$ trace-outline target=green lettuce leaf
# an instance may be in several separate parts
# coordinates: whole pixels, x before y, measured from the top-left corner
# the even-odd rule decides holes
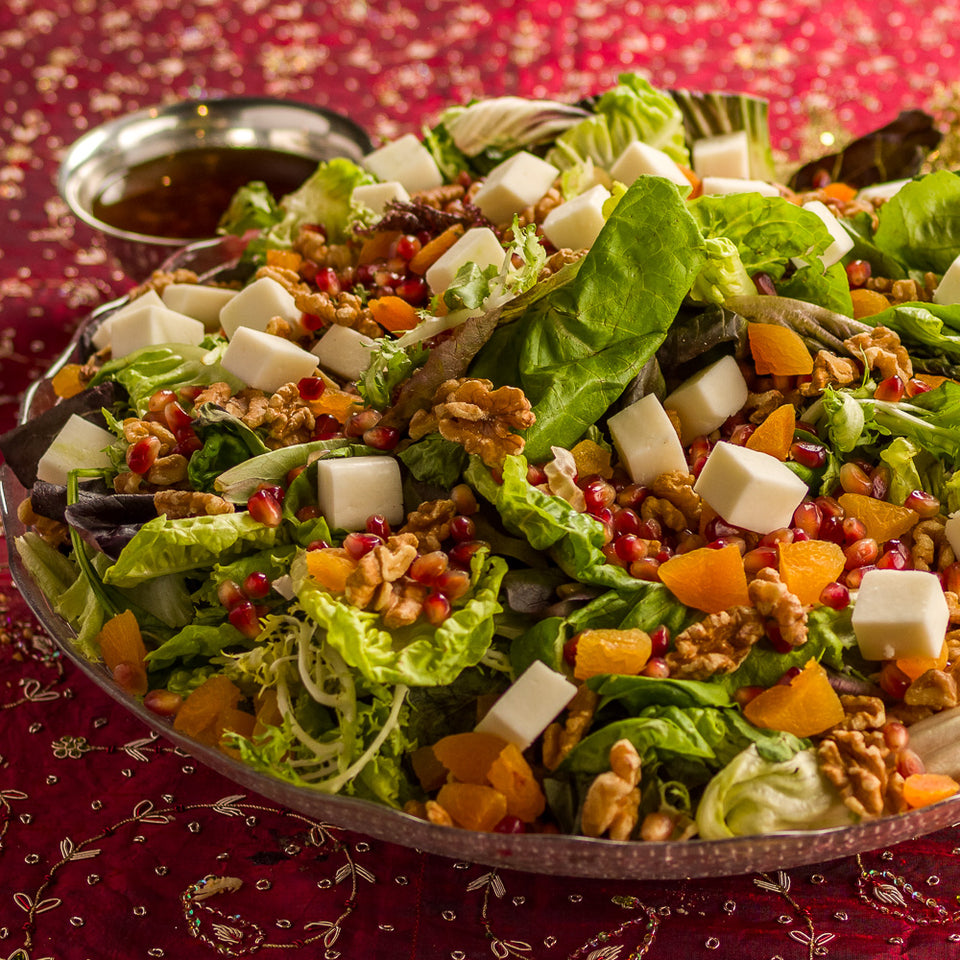
[[[236,191],[218,224],[218,232],[241,236],[248,231],[268,229],[282,219],[282,213],[267,185],[261,181],[252,181]]]
[[[736,245],[730,240],[724,237],[707,238],[705,242],[707,259],[692,286],[690,297],[692,301],[722,305],[729,296],[756,295],[757,291],[741,260]]]

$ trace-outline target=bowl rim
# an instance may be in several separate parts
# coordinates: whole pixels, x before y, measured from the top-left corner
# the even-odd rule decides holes
[[[370,152],[374,145],[369,133],[353,119],[333,109],[299,100],[274,96],[233,96],[188,98],[141,108],[106,121],[84,132],[67,148],[58,167],[56,185],[58,193],[73,215],[88,226],[116,240],[169,248],[171,252],[199,238],[195,237],[174,238],[158,236],[120,229],[98,218],[78,199],[75,178],[78,171],[93,160],[99,150],[116,139],[120,132],[147,123],[193,116],[204,117],[224,112],[264,107],[269,107],[308,113],[328,121],[332,132],[339,130],[345,139],[352,140],[362,153]]]

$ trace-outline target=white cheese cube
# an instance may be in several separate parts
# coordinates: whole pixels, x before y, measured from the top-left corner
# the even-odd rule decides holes
[[[857,194],[857,199],[875,201],[884,201],[888,200],[897,194],[903,186],[910,182],[910,178],[905,178],[872,185],[859,190]]]
[[[610,169],[610,174],[613,179],[629,186],[643,174],[665,178],[682,187],[690,188],[691,183],[673,159],[663,151],[641,141],[637,140],[631,142],[622,152]]]
[[[300,323],[301,311],[296,307],[294,297],[277,281],[269,277],[262,277],[238,292],[220,311],[219,321],[228,339],[233,337],[237,329],[243,327],[264,331],[273,318],[278,317],[292,324]]]
[[[111,352],[114,358],[122,357],[142,348],[158,344],[177,343],[198,345],[206,334],[203,324],[199,321],[161,305],[148,304],[136,310],[132,310],[114,318],[110,330]]]
[[[567,248],[578,250],[592,246],[604,224],[603,205],[610,196],[610,191],[601,185],[597,185],[552,209],[542,223],[542,230],[547,239],[558,249]]]
[[[475,728],[477,732],[496,735],[524,750],[535,740],[567,705],[576,693],[576,686],[559,673],[550,668],[540,660],[535,660],[498,699]]]
[[[776,197],[780,196],[780,192],[776,186],[765,181],[749,179],[712,176],[702,177],[701,187],[703,195],[728,195],[748,193],[758,193],[764,196]]]
[[[934,291],[932,298],[935,303],[942,304],[951,304],[960,302],[960,255],[949,266]]]
[[[808,492],[807,485],[783,463],[763,452],[721,441],[713,447],[693,488],[724,520],[733,525],[762,534],[790,525],[794,512]]]
[[[649,394],[608,418],[608,427],[615,447],[633,482],[641,484],[649,484],[660,474],[673,471],[687,472],[688,466],[685,454],[674,426],[655,394]]]
[[[495,224],[509,223],[513,216],[542,198],[559,174],[559,170],[554,166],[526,151],[520,151],[491,170],[471,201],[479,208],[486,218]]]
[[[404,518],[401,474],[398,463],[392,456],[362,456],[318,460],[318,500],[320,510],[332,529],[352,531],[363,530],[370,515],[382,515],[392,525],[401,524]]]
[[[816,214],[824,224],[832,238],[832,242],[820,257],[824,270],[828,268],[837,262],[853,248],[855,242],[851,236],[843,227],[826,205],[819,201],[810,201],[803,204],[802,208]],[[801,258],[793,258],[794,264],[798,267],[806,266],[807,262]]]
[[[336,376],[346,380],[356,380],[365,372],[370,363],[372,354],[376,347],[374,340],[350,328],[334,324],[318,341],[311,351],[317,358],[321,367]]]
[[[237,377],[249,386],[273,394],[283,385],[313,375],[317,366],[317,357],[312,353],[283,338],[244,326],[237,329],[222,356],[221,365],[230,373]]]
[[[382,215],[387,205],[392,202],[408,202],[410,198],[409,194],[402,184],[397,181],[389,181],[384,183],[367,184],[355,187],[351,195],[352,201],[369,209],[378,215]]]
[[[164,305],[162,300],[154,288],[128,303],[104,319],[99,325],[91,337],[91,342],[97,350],[103,350],[111,345],[111,328],[116,319],[149,305],[160,306]]]
[[[237,290],[208,286],[203,284],[173,283],[165,287],[161,296],[163,303],[168,307],[202,322],[207,331],[215,332],[220,330],[220,310],[237,295]]]
[[[435,261],[425,273],[425,278],[433,293],[441,293],[451,284],[460,268],[465,264],[474,262],[482,269],[491,265],[500,268],[505,258],[505,251],[495,233],[487,227],[477,227],[469,230]]]
[[[397,181],[410,193],[431,189],[442,185],[443,178],[432,155],[413,133],[409,133],[367,154],[362,161],[364,167],[382,181]]]
[[[852,618],[852,624],[860,650],[865,659],[874,661],[908,657],[936,657],[940,654],[949,620],[949,610],[938,575],[927,571],[874,569],[865,573],[856,597]]]
[[[715,135],[694,141],[691,150],[694,171],[702,178],[712,176],[745,179],[750,177],[749,146],[746,131],[737,131],[732,133]]]
[[[737,363],[733,357],[728,355],[691,376],[664,399],[664,408],[675,410],[681,421],[681,442],[688,445],[696,436],[708,434],[722,425],[727,418],[741,409],[746,402],[749,390]]]
[[[37,476],[39,480],[54,484],[63,485],[67,484],[69,470],[79,468],[110,468],[112,464],[110,457],[103,451],[118,440],[113,434],[73,413],[37,463]]]

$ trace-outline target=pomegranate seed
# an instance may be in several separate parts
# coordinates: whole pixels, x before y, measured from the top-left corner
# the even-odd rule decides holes
[[[242,589],[247,598],[254,600],[261,599],[267,596],[271,591],[271,583],[269,577],[264,573],[260,571],[253,571],[245,578]]]
[[[381,413],[373,409],[366,409],[350,416],[346,421],[343,427],[343,432],[346,437],[355,438],[362,437],[366,431],[377,425],[382,417]]]
[[[652,656],[641,671],[641,675],[652,678],[659,679],[667,679],[670,675],[670,669],[668,663],[663,657],[656,656]]]
[[[322,414],[316,417],[313,435],[313,439],[318,440],[326,440],[334,437],[341,433],[341,426],[339,422],[336,418],[329,414]]]
[[[143,701],[145,707],[157,715],[168,718],[175,716],[181,707],[184,698],[179,694],[165,689],[159,688],[147,692]]]
[[[944,590],[960,594],[960,562],[954,562],[947,566],[940,574],[940,579]]]
[[[319,316],[303,312],[300,317],[300,324],[306,332],[315,332],[325,326],[324,321]]]
[[[777,685],[790,685],[794,679],[800,675],[802,671],[798,666],[792,666],[785,671],[777,681]]]
[[[811,185],[816,190],[820,190],[825,188],[832,182],[832,178],[828,170],[821,168],[813,172]]]
[[[751,423],[738,424],[732,431],[729,438],[729,442],[735,445],[745,446],[750,437],[756,430],[756,425]]]
[[[660,563],[658,559],[651,557],[645,557],[645,558],[632,562],[629,567],[629,572],[631,576],[637,579],[645,581],[655,582],[659,581],[659,574],[658,570]]]
[[[177,395],[172,390],[166,389],[160,389],[151,396],[148,401],[148,410],[151,412],[162,412],[168,404],[177,401]]]
[[[614,538],[612,544],[616,554],[624,564],[629,564],[635,561],[643,559],[647,556],[648,548],[646,542],[635,535],[627,533]]]
[[[377,268],[372,264],[361,264],[355,269],[354,278],[355,284],[369,289],[376,284],[375,273]]]
[[[779,552],[775,546],[760,546],[748,552],[743,556],[744,569],[748,577],[754,576],[762,569],[769,567],[777,569],[779,562]]]
[[[672,547],[668,544],[661,544],[659,552],[656,555],[656,559],[659,563],[663,563],[670,559],[674,554]]]
[[[824,587],[819,598],[819,602],[826,606],[839,611],[845,609],[850,604],[850,596],[848,587],[838,582],[831,582]]]
[[[794,542],[799,542],[808,541],[812,538],[804,531],[798,528],[793,529],[794,538]]]
[[[855,517],[845,517],[842,522],[844,538],[847,545],[854,543],[867,535],[866,525],[859,519]]]
[[[326,239],[327,236],[325,227],[320,223],[308,223],[302,225],[300,230],[318,234],[321,238]]]
[[[818,536],[823,517],[820,507],[814,501],[807,501],[800,504],[796,509],[793,516],[793,527],[802,531],[809,537],[814,538]]]
[[[708,457],[706,456],[698,456],[692,460],[690,467],[690,472],[695,478],[699,478],[706,464]]]
[[[384,542],[383,538],[374,533],[366,532],[350,532],[344,538],[342,546],[354,560],[358,560]]]
[[[465,484],[458,484],[450,491],[450,497],[458,513],[467,516],[472,515],[477,512],[478,506],[475,495],[470,487]]]
[[[424,304],[428,298],[429,292],[429,287],[423,278],[419,277],[407,277],[399,282],[396,286],[396,294],[409,303],[414,306],[420,306]]]
[[[794,539],[794,532],[791,528],[783,527],[770,532],[761,537],[758,546],[775,546],[781,543],[791,543]]]
[[[876,565],[866,565],[847,571],[843,576],[843,583],[847,586],[849,590],[858,590],[866,573],[871,570],[876,569]]]
[[[895,699],[902,699],[911,682],[910,677],[903,672],[893,661],[888,661],[882,666],[878,680],[879,686],[889,696]]]
[[[253,604],[246,600],[231,607],[228,612],[228,619],[233,626],[248,638],[255,638],[260,633],[260,625],[256,609]]]
[[[341,287],[339,279],[335,270],[331,267],[323,267],[316,271],[314,282],[318,289],[329,294],[335,295],[341,293]]]
[[[847,546],[844,551],[845,561],[845,569],[849,570],[875,564],[879,555],[879,545],[875,539],[864,537]]]
[[[329,549],[332,545],[326,541],[321,539],[310,541],[305,550],[310,551],[324,549]]]
[[[723,537],[706,543],[706,548],[718,550],[733,545],[737,547],[742,556],[746,551],[746,543],[742,538],[736,537]],[[685,542],[683,552],[689,552]],[[694,546],[689,549],[696,549]]]
[[[219,585],[217,589],[217,596],[220,603],[228,610],[240,603],[244,602],[247,598],[239,584],[232,580],[224,580]]]
[[[908,380],[905,386],[905,391],[908,399],[922,393],[928,392],[932,389],[931,385],[919,379],[913,378]]]
[[[614,515],[613,521],[615,534],[620,535],[631,534],[635,536],[640,532],[641,522],[639,515],[632,509],[627,507],[618,510]]]
[[[921,518],[930,518],[938,515],[940,511],[940,501],[932,495],[922,490],[913,490],[906,498],[903,505],[919,514]]]
[[[899,402],[905,397],[905,386],[903,380],[896,376],[891,376],[880,381],[875,388],[874,399],[882,401],[893,402]]]
[[[862,287],[872,275],[872,268],[870,262],[862,259],[858,259],[850,262],[846,265],[846,270],[849,286],[852,288]]]
[[[845,514],[844,509],[836,498],[828,496],[818,496],[813,502],[820,508],[821,512],[824,516],[831,516],[843,518]]]
[[[760,295],[777,296],[777,289],[775,283],[770,275],[765,272],[759,271],[751,277]]]
[[[394,449],[400,441],[400,431],[396,428],[381,425],[377,425],[364,432],[362,438],[364,443],[373,449],[386,451]]]
[[[601,479],[588,482],[583,489],[587,512],[596,516],[598,511],[609,508],[616,499],[616,492],[613,485]]]
[[[269,527],[279,526],[282,520],[282,509],[280,503],[268,490],[258,490],[247,500],[247,508],[251,517],[258,522]]]
[[[763,686],[754,685],[752,686],[746,686],[738,688],[734,693],[734,701],[742,707],[745,706],[766,690]]]
[[[417,556],[407,571],[409,577],[417,582],[428,586],[433,584],[448,568],[449,562],[446,554],[441,551],[433,551],[428,553]]]
[[[614,541],[610,540],[601,547],[601,552],[604,557],[606,562],[621,567],[626,567],[628,564],[623,559],[618,552]]]
[[[843,545],[845,541],[843,526],[843,521],[840,517],[830,516],[825,516],[821,524],[818,539],[838,544]]]
[[[720,517],[714,517],[705,525],[703,534],[707,541],[740,536],[743,532],[741,528],[733,526]]]
[[[519,817],[508,814],[495,824],[493,828],[493,832],[511,835],[522,834],[526,832],[526,825]]]
[[[768,620],[765,625],[765,629],[768,639],[775,650],[780,653],[789,653],[792,649],[791,645],[783,639],[781,629],[775,620]],[[781,678],[779,682],[783,683],[785,679]],[[799,674],[799,668],[790,668],[796,669]]]
[[[319,399],[323,394],[326,388],[325,381],[319,377],[304,377],[299,380],[297,385],[300,397],[307,401],[313,401]]]
[[[424,600],[423,609],[424,615],[429,623],[435,626],[439,626],[442,623],[450,616],[452,609],[450,601],[447,597],[439,593],[432,593]]]
[[[548,477],[543,467],[535,464],[529,464],[527,470],[527,474],[526,478],[528,483],[533,486],[542,486],[548,482]]]
[[[131,472],[138,474],[145,474],[153,465],[159,454],[161,446],[160,440],[156,437],[151,435],[138,439],[127,448],[125,457],[127,465]]]
[[[422,244],[417,236],[409,234],[404,234],[397,239],[395,247],[396,254],[403,259],[408,261],[420,251]]]
[[[909,741],[909,732],[907,727],[902,723],[898,721],[890,720],[882,726],[882,731],[885,743],[892,750],[899,751],[905,748]]]
[[[913,750],[907,747],[900,751],[897,757],[897,772],[904,778],[914,775],[922,774],[926,772],[925,764],[921,757]]]
[[[179,434],[177,443],[172,452],[183,456],[188,459],[194,453],[203,447],[203,443],[193,430],[188,430]]]
[[[660,625],[649,634],[651,642],[651,656],[656,657],[661,657],[668,651],[671,640],[671,634],[669,628],[665,625]]]
[[[469,567],[472,559],[480,550],[489,546],[485,541],[479,540],[468,540],[459,542],[449,550],[448,555],[451,564],[465,569]]]
[[[283,488],[275,484],[262,483],[257,486],[257,491],[266,493],[275,499],[278,503],[282,504],[285,494]]]
[[[866,471],[853,461],[842,464],[839,473],[839,480],[844,492],[862,495],[870,495],[872,491],[872,480]]]
[[[576,655],[579,642],[579,634],[571,638],[564,644],[562,654],[564,661],[571,666],[575,666],[576,660]]]
[[[383,515],[370,515],[365,522],[365,528],[368,533],[374,534],[384,539],[390,536],[391,532],[391,528],[389,523]]]
[[[635,509],[639,507],[649,494],[649,488],[643,485],[634,483],[629,483],[618,493],[617,502],[620,506]]]
[[[165,405],[163,412],[166,423],[170,430],[175,433],[192,425],[192,418],[177,401]]]
[[[458,543],[466,541],[474,540],[476,536],[476,525],[472,518],[467,516],[455,516],[450,523],[450,537]]]
[[[791,459],[800,464],[809,468],[814,469],[821,467],[826,463],[827,455],[826,449],[823,445],[809,441],[795,441],[790,448],[789,455]]]
[[[296,519],[302,522],[308,521],[317,518],[320,514],[319,505],[311,504],[298,509],[295,514]]]
[[[700,435],[694,438],[690,445],[689,454],[689,461],[691,466],[702,458],[705,461],[709,454],[712,447],[710,440],[705,436]]]
[[[458,599],[467,593],[471,586],[470,575],[463,569],[448,569],[434,579],[433,587],[435,591],[442,594],[452,600]]]
[[[872,496],[877,499],[882,500],[886,500],[889,491],[892,475],[889,467],[884,464],[878,466],[871,472],[872,486],[873,484]]]

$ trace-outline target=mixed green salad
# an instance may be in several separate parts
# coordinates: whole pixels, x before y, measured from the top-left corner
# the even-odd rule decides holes
[[[636,841],[707,839],[850,824],[927,805],[960,791],[951,724],[959,702],[960,538],[951,519],[960,506],[960,304],[950,272],[960,253],[960,179],[950,170],[921,170],[939,136],[913,114],[778,184],[761,100],[659,90],[635,74],[578,105],[501,98],[448,109],[431,128],[362,164],[329,160],[296,193],[276,199],[258,182],[239,191],[220,225],[242,253],[211,276],[159,272],[83,335],[76,360],[54,376],[55,405],[0,439],[7,466],[29,492],[15,549],[88,658],[104,660],[117,683],[183,732],[303,789],[363,797],[457,829],[578,834]],[[625,156],[653,165],[621,180]]]

